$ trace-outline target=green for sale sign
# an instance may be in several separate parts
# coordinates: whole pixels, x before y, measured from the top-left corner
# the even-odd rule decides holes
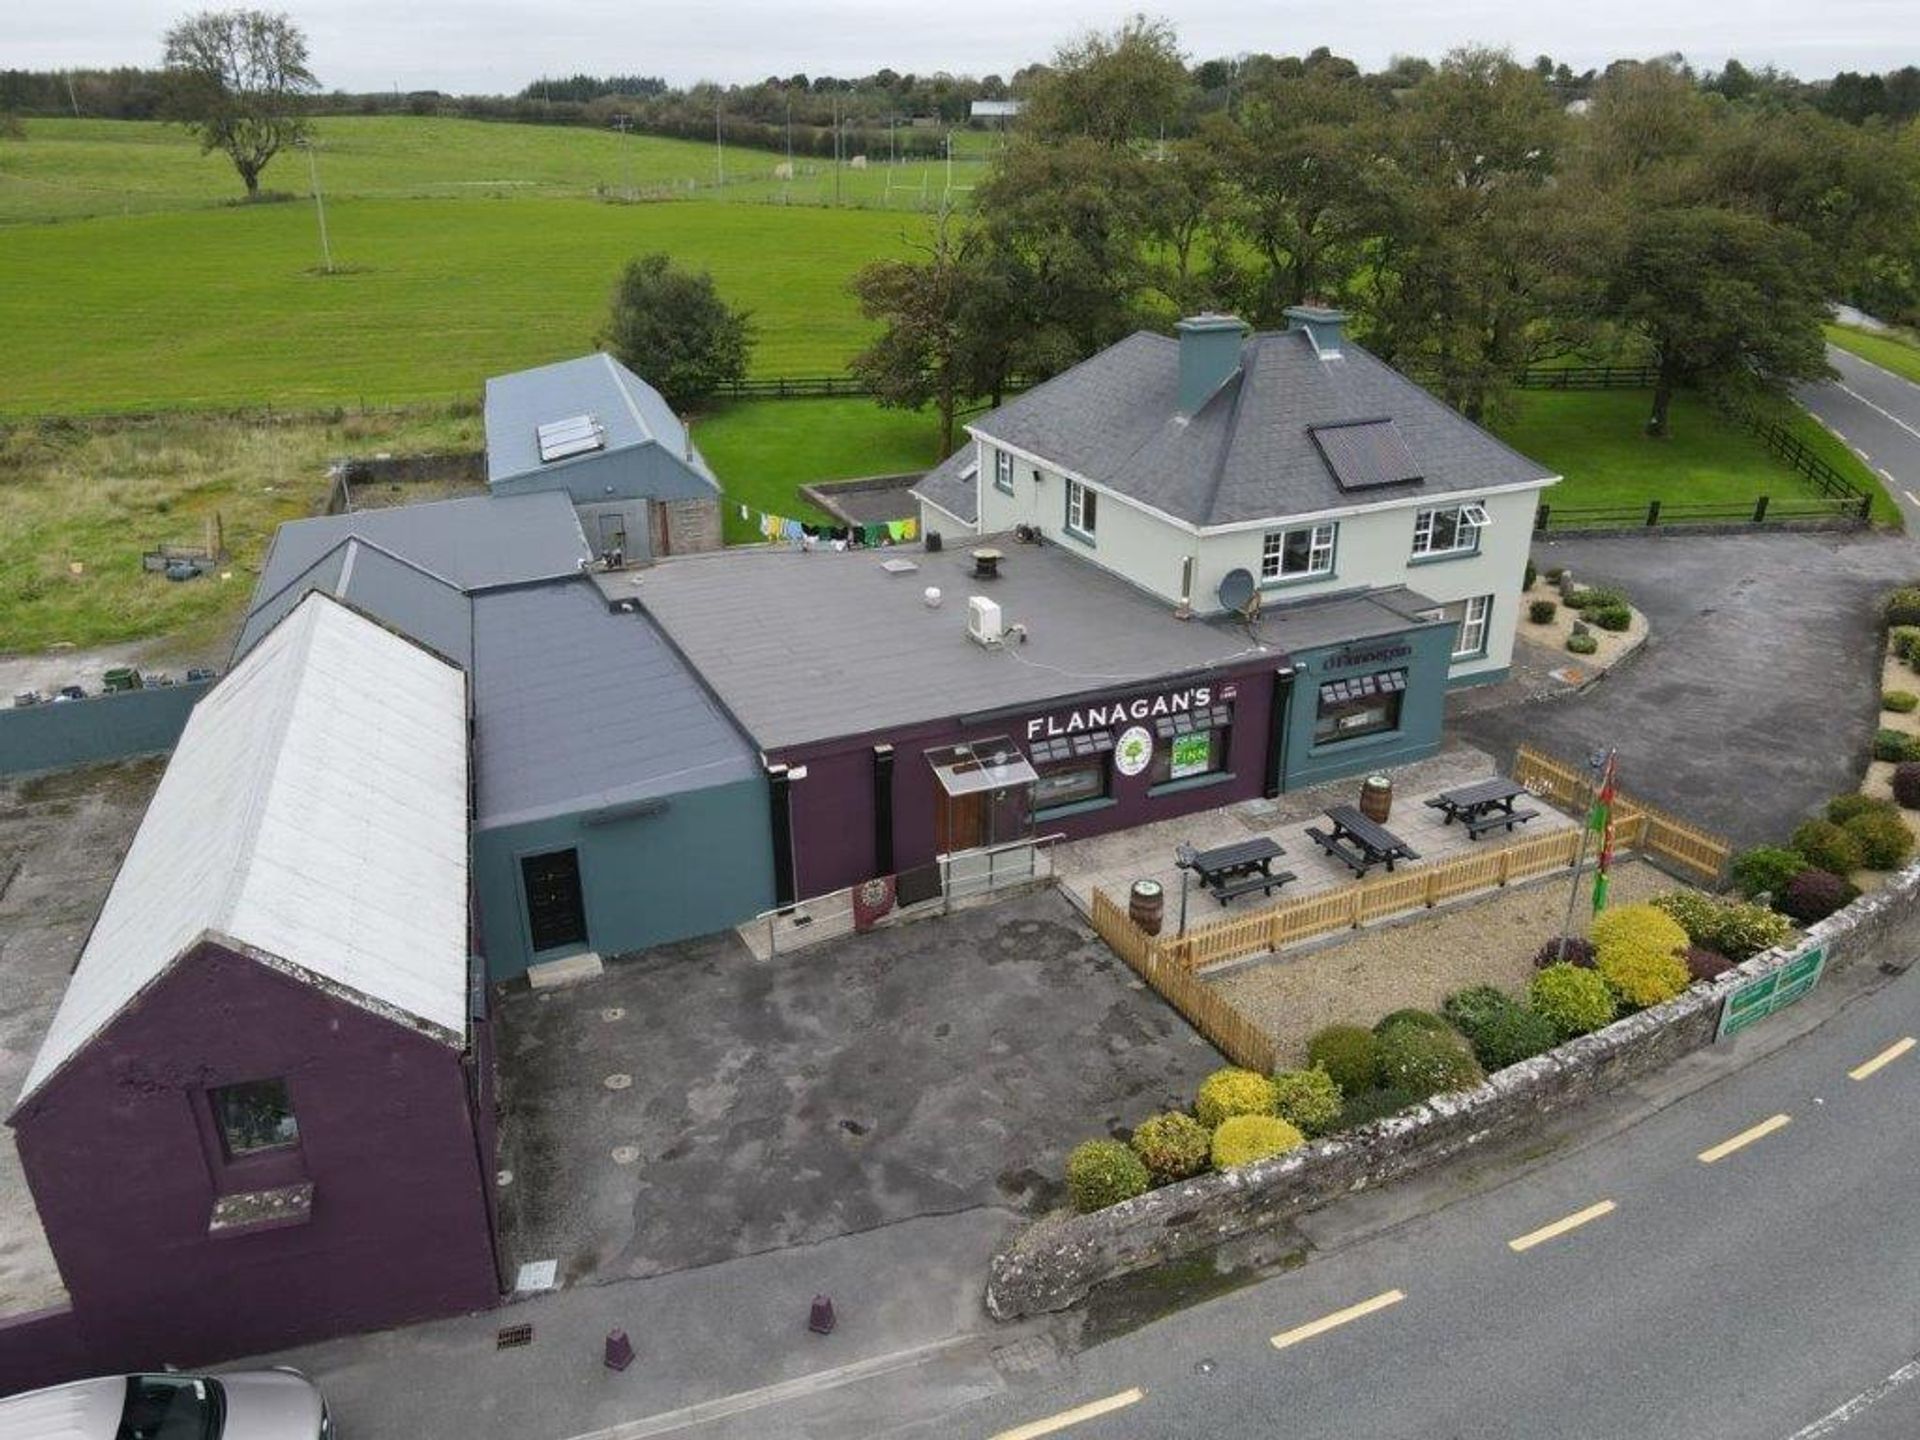
[[[1716,1039],[1722,1041],[1799,1000],[1815,986],[1824,970],[1825,946],[1817,945],[1803,951],[1769,973],[1753,980],[1728,995],[1722,1009]]]

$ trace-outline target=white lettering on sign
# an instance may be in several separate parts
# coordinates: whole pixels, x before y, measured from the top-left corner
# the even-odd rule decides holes
[[[1026,723],[1028,741],[1072,735],[1204,708],[1212,704],[1214,692],[1211,686],[1197,686],[1181,691],[1169,692],[1156,696],[1142,696],[1087,706],[1062,714],[1033,718]]]

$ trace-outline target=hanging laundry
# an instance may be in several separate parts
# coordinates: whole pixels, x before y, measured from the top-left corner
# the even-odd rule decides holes
[[[905,542],[909,537],[908,531],[910,526],[910,522],[897,519],[887,522],[887,531],[892,542],[896,544]]]
[[[750,514],[748,507],[743,504],[738,506],[739,518],[743,521],[749,520]]]
[[[900,522],[902,529],[900,539],[904,542],[911,542],[917,538],[918,528],[917,518],[908,518]]]
[[[760,526],[763,537],[769,540],[776,540],[781,537],[783,529],[783,522],[781,517],[775,515],[762,513]]]
[[[797,544],[803,538],[803,532],[801,524],[797,519],[785,519],[782,526],[782,535],[789,541]]]

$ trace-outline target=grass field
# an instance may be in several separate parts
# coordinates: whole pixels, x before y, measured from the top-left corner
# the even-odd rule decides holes
[[[1778,498],[1815,494],[1804,479],[1772,455],[1753,434],[1696,396],[1681,393],[1673,402],[1669,437],[1655,440],[1642,433],[1651,395],[1640,391],[1563,392],[1523,391],[1516,396],[1514,417],[1496,427],[1502,438],[1525,454],[1553,468],[1565,478],[1543,497],[1552,507],[1637,506],[1657,498],[1665,504],[1750,504],[1762,494]],[[1782,402],[1778,415],[1803,441],[1874,498],[1875,520],[1898,527],[1900,513],[1875,476],[1844,446],[1796,406]]]
[[[1828,342],[1916,383],[1920,383],[1920,343],[1901,332],[1884,335],[1838,325],[1824,326]]]
[[[587,129],[419,117],[319,117],[314,123],[319,176],[324,194],[337,198],[584,198],[638,194],[814,205],[830,204],[835,191],[831,162],[798,156],[792,182],[777,181],[773,170],[785,157],[759,149],[724,147],[724,180],[711,143]],[[159,123],[72,119],[27,120],[25,140],[0,139],[0,225],[224,206],[241,198],[241,185],[224,155],[205,155],[182,128]],[[907,210],[940,203],[948,180],[944,163],[921,161],[886,167],[877,157],[865,170],[842,166],[839,187],[841,204]],[[992,135],[960,131],[953,177],[957,200],[978,179]],[[310,191],[306,156],[289,152],[275,159],[263,178],[263,189],[306,196]]]
[[[918,219],[868,211],[683,203],[609,205],[588,201],[361,200],[329,207],[333,248],[343,273],[320,275],[313,212],[296,204],[195,211],[0,229],[0,414],[78,413],[168,408],[370,406],[477,397],[484,377],[591,349],[618,270],[634,254],[662,249],[712,273],[724,297],[753,311],[759,335],[751,369],[768,376],[840,372],[871,333],[847,287],[852,274],[871,258],[897,253]]]

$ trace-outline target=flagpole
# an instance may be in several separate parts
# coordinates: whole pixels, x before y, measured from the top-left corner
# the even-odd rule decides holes
[[[1581,843],[1573,865],[1568,904],[1556,952],[1556,963],[1564,963],[1575,910],[1578,902],[1583,868],[1592,826],[1592,807],[1611,752],[1595,752],[1588,760],[1588,781],[1585,805],[1586,813],[1581,819]]]

